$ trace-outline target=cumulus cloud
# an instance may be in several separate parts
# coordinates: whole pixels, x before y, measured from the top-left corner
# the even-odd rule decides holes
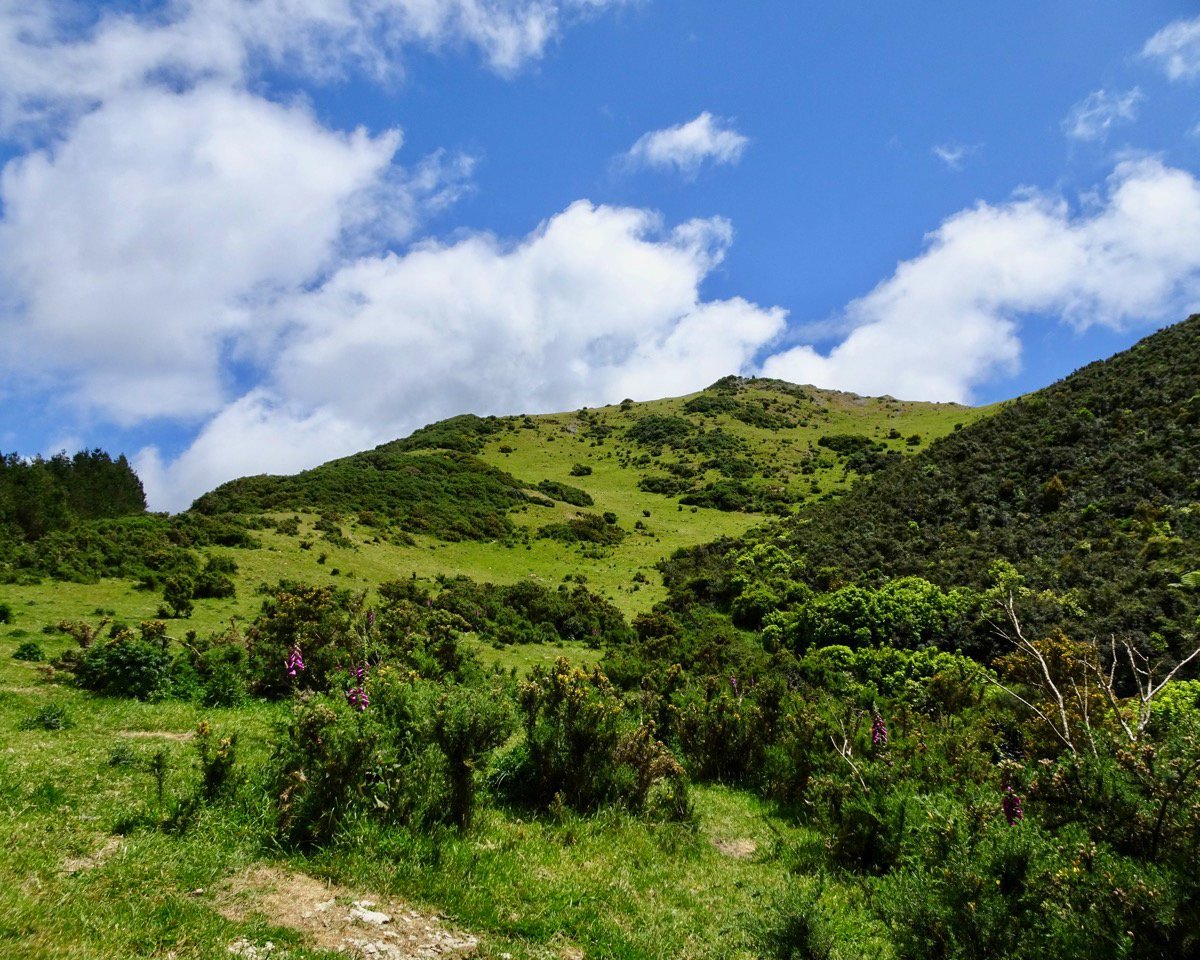
[[[1000,206],[981,203],[948,219],[930,235],[924,253],[899,265],[893,275],[846,309],[844,318],[852,331],[825,355],[805,344],[776,354],[763,363],[762,372],[769,376],[869,393],[948,401],[970,401],[972,388],[997,373],[1015,370],[1020,358],[1018,324],[1022,318],[1048,316],[1084,328],[1095,323],[1115,328],[1176,319],[1195,309],[1200,296],[1200,184],[1190,173],[1167,167],[1155,158],[1120,163],[1110,178],[1106,193],[1076,212],[1060,197],[1026,190]]]
[[[280,300],[268,313],[290,331],[287,340],[275,346],[267,379],[208,423],[193,446],[173,463],[164,464],[151,449],[137,459],[150,497],[157,504],[179,507],[215,483],[246,472],[288,471],[399,436],[427,422],[468,410],[483,414],[557,410],[604,403],[627,396],[646,398],[692,391],[732,371],[748,369],[753,356],[784,329],[785,313],[737,299],[704,301],[698,291],[703,280],[723,256],[732,236],[728,223],[719,219],[692,221],[669,230],[647,211],[594,205],[578,201],[515,244],[479,233],[448,244],[426,243],[406,253],[365,257],[341,267],[321,287]]]
[[[1142,51],[1143,56],[1158,62],[1168,77],[1173,80],[1185,80],[1200,77],[1200,17],[1173,22],[1152,36],[1145,44]]]
[[[128,424],[156,416],[194,416],[211,412],[222,402],[221,361],[227,344],[257,330],[256,305],[306,281],[331,261],[345,225],[368,216],[364,208],[399,146],[399,134],[340,133],[326,130],[301,106],[282,106],[227,87],[204,85],[180,95],[151,89],[121,97],[88,114],[57,149],[33,152],[10,163],[0,179],[5,216],[0,223],[0,281],[24,306],[0,319],[9,350],[0,365],[8,377],[32,369],[54,374],[81,404]],[[393,214],[414,202],[402,185],[395,186]]]
[[[492,69],[505,74],[540,56],[566,23],[623,0],[175,0],[114,10],[63,0],[32,4],[0,0],[0,135],[20,150],[0,173],[0,332],[8,348],[0,356],[0,374],[7,390],[37,388],[84,416],[131,426],[157,419],[203,427],[188,455],[170,466],[145,452],[151,487],[183,489],[192,476],[226,479],[225,469],[263,469],[251,456],[276,427],[318,442],[306,447],[308,463],[364,436],[361,425],[267,388],[293,319],[284,310],[359,258],[408,239],[427,214],[451,203],[470,185],[471,158],[437,152],[405,168],[396,162],[401,132],[332,129],[317,118],[301,96],[267,98],[259,81],[266,71],[307,81],[357,73],[388,81],[399,76],[407,48],[474,47]],[[302,464],[276,448],[263,463],[286,469]]]
[[[473,45],[493,69],[508,73],[541,56],[565,21],[625,0],[169,0],[150,13],[104,11],[90,24],[85,6],[66,0],[45,0],[39,3],[4,0],[0,3],[0,126],[6,129],[36,121],[55,120],[151,82],[179,85],[205,80],[242,81],[261,63],[313,77],[333,78],[355,69],[380,78],[393,78],[402,72],[404,48],[415,45],[436,49],[457,45]]]
[[[1112,127],[1122,122],[1130,122],[1136,119],[1138,106],[1144,98],[1140,89],[1136,87],[1126,92],[1110,92],[1103,89],[1094,91],[1072,108],[1062,125],[1065,133],[1072,139],[1091,141],[1104,140]]]
[[[689,122],[648,133],[639,138],[623,158],[628,165],[665,169],[674,169],[688,176],[693,176],[706,161],[716,164],[732,164],[738,162],[749,140],[729,126],[727,122],[705,111]]]

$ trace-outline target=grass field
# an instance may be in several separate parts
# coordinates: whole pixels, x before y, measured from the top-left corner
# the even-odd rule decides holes
[[[884,956],[883,941],[847,888],[805,871],[818,857],[819,838],[778,818],[760,799],[721,787],[696,787],[697,827],[649,823],[613,810],[588,819],[570,813],[531,819],[517,811],[489,809],[469,835],[352,825],[336,845],[310,858],[279,850],[271,844],[269,804],[260,781],[271,731],[284,707],[260,703],[237,709],[205,709],[182,703],[153,704],[99,698],[47,680],[38,666],[11,658],[18,641],[10,629],[0,640],[0,725],[6,745],[0,757],[0,955],[29,959],[226,958],[231,948],[298,960],[339,955],[319,948],[292,914],[273,906],[263,881],[293,890],[301,877],[334,900],[367,899],[395,911],[400,901],[478,940],[477,956],[488,958],[747,958],[759,956],[783,906],[802,901],[843,933],[831,957]],[[174,801],[195,789],[193,730],[206,719],[218,734],[237,732],[241,785],[233,802],[202,808],[185,823],[166,830],[161,823]],[[60,707],[65,729],[25,729],[46,707]],[[151,767],[157,753],[166,765],[161,801]],[[45,637],[48,655],[66,649],[66,638]]]

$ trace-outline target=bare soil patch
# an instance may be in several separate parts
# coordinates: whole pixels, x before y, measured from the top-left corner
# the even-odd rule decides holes
[[[90,854],[80,857],[67,858],[63,862],[61,869],[63,873],[74,874],[89,871],[101,865],[122,847],[121,840],[116,837],[110,837],[105,843]]]
[[[724,839],[718,838],[711,841],[713,846],[724,855],[737,859],[748,859],[754,855],[758,848],[758,844],[753,840],[745,838],[739,839]]]
[[[225,918],[241,921],[253,915],[265,915],[271,923],[297,931],[314,947],[340,952],[347,956],[375,960],[422,960],[445,957],[464,957],[473,954],[477,947],[476,937],[449,929],[438,915],[423,913],[398,900],[367,895],[302,874],[269,867],[257,867],[230,880],[218,896],[216,907]],[[240,947],[245,941],[235,941]]]

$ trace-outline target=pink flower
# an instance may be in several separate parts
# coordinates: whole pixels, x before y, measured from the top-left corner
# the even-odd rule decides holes
[[[877,713],[874,717],[872,725],[872,743],[876,746],[886,746],[888,742],[888,732],[882,716]]]
[[[1021,797],[1014,791],[1011,785],[1005,787],[1005,793],[1002,800],[1002,810],[1009,826],[1012,826],[1023,820],[1023,809]]]
[[[347,692],[346,696],[348,704],[359,712],[365,711],[369,705],[369,696],[364,686],[357,686],[352,688]]]
[[[285,660],[285,666],[288,676],[294,678],[299,673],[305,671],[305,667],[299,643],[293,645],[289,654]]]

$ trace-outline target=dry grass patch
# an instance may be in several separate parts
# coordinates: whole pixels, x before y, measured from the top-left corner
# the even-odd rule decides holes
[[[477,947],[476,937],[449,929],[438,915],[418,912],[402,901],[365,895],[306,875],[268,867],[257,867],[230,880],[218,896],[217,911],[230,920],[243,921],[254,915],[264,915],[274,925],[294,930],[314,947],[340,952],[347,956],[383,960],[421,960],[444,957],[465,957],[473,954]]]

